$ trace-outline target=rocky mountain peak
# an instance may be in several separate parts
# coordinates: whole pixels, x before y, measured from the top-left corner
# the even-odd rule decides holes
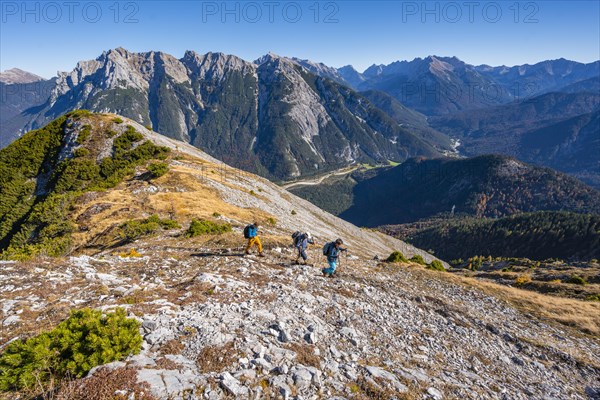
[[[208,77],[223,77],[226,71],[242,71],[246,73],[254,71],[254,65],[236,56],[226,54],[219,52],[210,52],[200,55],[192,51],[186,53],[181,61],[195,74],[197,74],[199,79],[204,79]]]
[[[347,65],[342,67],[337,70],[340,77],[352,87],[358,87],[361,83],[365,81],[365,77],[360,73],[351,65]]]
[[[259,71],[268,71],[269,74],[276,74],[274,75],[284,74],[285,76],[296,75],[298,74],[299,65],[291,59],[286,57],[279,56],[272,53],[268,53],[267,55],[259,59],[261,61],[257,64]]]
[[[364,76],[369,78],[381,75],[383,73],[385,65],[381,64],[373,64],[364,71],[363,74]]]
[[[0,82],[6,84],[21,84],[37,82],[45,80],[46,79],[35,74],[22,70],[18,68],[13,68],[0,72]]]
[[[454,71],[454,66],[442,60],[435,57],[431,57],[431,61],[429,65],[429,69],[432,73],[437,74],[443,74]]]
[[[268,53],[260,57],[254,61],[255,64],[260,65],[267,62],[271,62],[278,59],[282,58],[282,57],[274,53],[269,51]]]

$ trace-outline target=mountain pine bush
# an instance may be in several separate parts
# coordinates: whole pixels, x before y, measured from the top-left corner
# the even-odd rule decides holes
[[[122,240],[126,242],[131,242],[141,237],[153,234],[163,229],[176,229],[181,227],[176,221],[168,219],[161,219],[155,214],[146,219],[138,220],[131,220],[124,223],[120,226],[119,237]]]
[[[79,378],[85,376],[93,367],[122,359],[130,355],[140,353],[142,338],[139,332],[140,323],[135,319],[127,318],[125,310],[118,307],[115,312],[104,315],[98,310],[84,309],[72,312],[69,318],[61,323],[53,330],[28,339],[11,342],[0,355],[0,390],[5,391],[40,389],[39,385],[46,386],[61,380],[68,376]]]
[[[428,269],[435,270],[444,272],[446,271],[441,261],[437,260],[433,260],[433,261],[425,267]]]
[[[232,228],[230,224],[218,224],[211,221],[206,220],[202,220],[193,219],[190,225],[185,234],[186,237],[194,237],[206,234],[218,234],[222,233],[231,232]]]
[[[580,285],[584,285],[587,284],[587,281],[583,278],[580,276],[576,275],[572,275],[569,279],[565,281],[567,283]]]
[[[398,251],[395,251],[390,254],[390,255],[386,260],[387,262],[396,263],[400,262],[407,263],[408,261],[402,253]]]
[[[157,178],[162,176],[166,174],[169,170],[168,164],[167,164],[163,162],[159,162],[157,163],[152,163],[148,166],[148,170],[152,176],[152,178]]]
[[[413,255],[415,256],[411,257],[409,261],[422,265],[426,265],[426,263],[421,255]]]

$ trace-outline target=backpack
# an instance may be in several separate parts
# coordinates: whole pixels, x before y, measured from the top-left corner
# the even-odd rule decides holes
[[[304,236],[304,234],[299,231],[297,231],[292,234],[292,237],[294,245],[294,246],[298,246],[299,242],[300,243]]]
[[[328,256],[329,256],[331,248],[334,244],[333,242],[327,242],[323,247],[323,255]]]
[[[244,233],[244,238],[249,239],[250,237],[249,231],[252,226],[253,225],[248,225],[244,228],[243,235]]]

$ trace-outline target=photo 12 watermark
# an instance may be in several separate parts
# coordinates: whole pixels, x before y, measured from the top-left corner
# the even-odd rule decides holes
[[[317,1],[313,2],[299,1],[285,2],[269,1],[264,2],[244,1],[228,1],[224,2],[210,1],[201,1],[201,19],[202,23],[218,22],[223,23],[278,23],[282,22],[289,23],[312,22],[318,24],[332,24],[339,23],[340,6],[338,2],[327,1],[323,2]]]
[[[40,104],[47,100],[55,87],[55,83],[49,80],[16,84],[4,84],[0,85],[0,106],[4,106],[25,103]]]
[[[12,23],[53,23],[78,23],[82,22],[91,23],[108,22],[128,24],[139,23],[138,15],[140,10],[140,2],[126,1],[94,1],[90,2],[68,1],[59,2],[55,1],[0,1],[0,19],[3,24]]]
[[[495,83],[479,83],[467,82],[462,85],[450,83],[443,84],[439,83],[428,83],[420,81],[409,81],[402,83],[399,87],[400,101],[407,104],[435,106],[443,103],[478,104],[496,105],[526,101],[531,102],[537,101],[534,96],[540,93],[541,88],[536,82],[515,82],[509,85],[502,85]]]
[[[476,23],[480,22],[493,23],[498,23],[502,21],[509,21],[515,23],[534,24],[539,22],[539,18],[540,6],[538,2],[513,2],[509,1],[493,2],[466,1],[462,2],[450,1],[423,1],[421,2],[402,2],[401,7],[401,19],[402,23],[416,22],[427,23]]]

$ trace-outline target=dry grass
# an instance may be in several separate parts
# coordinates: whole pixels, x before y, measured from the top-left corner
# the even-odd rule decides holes
[[[159,186],[161,190],[155,193],[143,190],[149,187],[150,183],[133,179],[125,182],[106,192],[87,193],[80,198],[70,216],[86,229],[73,234],[74,248],[82,248],[89,244],[99,247],[105,247],[116,243],[116,227],[125,221],[153,214],[178,220],[184,227],[193,218],[211,219],[214,212],[237,221],[267,220],[272,216],[260,210],[237,207],[224,201],[217,190],[202,182],[197,169],[171,164],[170,171],[165,175],[151,183]],[[212,177],[209,173],[209,179],[219,180],[217,176]],[[237,191],[242,189],[233,186]]]
[[[415,400],[423,398],[420,392],[411,387],[406,393],[397,392],[390,383],[384,380],[376,378],[371,380],[361,377],[355,384],[350,385],[350,391],[352,394],[351,398],[356,399],[365,400],[369,399],[376,400],[388,400],[393,398],[399,400]]]
[[[232,365],[238,359],[236,350],[233,342],[228,342],[221,346],[207,346],[202,349],[196,360],[196,364],[201,373],[217,372],[217,373]]]
[[[425,290],[430,290],[426,283],[427,279],[443,280],[451,283],[478,289],[484,293],[504,301],[514,308],[526,314],[530,314],[540,319],[546,323],[561,325],[574,328],[574,333],[596,336],[600,335],[600,302],[593,302],[547,295],[523,289],[501,285],[491,282],[449,273],[444,273],[423,269],[410,269],[411,279],[411,286],[420,287]]]
[[[269,304],[276,301],[278,299],[278,295],[275,292],[265,293],[261,291],[255,298],[260,301],[260,302],[265,304]]]
[[[489,294],[506,301],[519,310],[536,316],[545,321],[556,322],[576,329],[584,333],[596,336],[600,335],[600,303],[596,302],[591,302],[546,295],[526,290],[509,287],[465,277],[447,276],[453,280],[481,289],[485,293]]]
[[[331,291],[335,293],[339,294],[347,298],[352,298],[356,297],[356,293],[354,291],[342,286],[331,287]]]
[[[160,348],[159,353],[162,355],[177,355],[181,354],[185,346],[182,341],[182,337],[176,339],[172,339],[164,343]]]
[[[175,362],[169,359],[162,357],[159,358],[155,360],[157,369],[171,370],[178,370],[180,366]]]
[[[291,343],[284,347],[296,353],[296,361],[301,364],[307,366],[311,366],[320,369],[320,357],[314,354],[314,350],[315,346],[306,344],[295,343]]]
[[[261,395],[261,399],[268,400],[270,400],[278,398],[277,394],[274,391],[270,385],[268,379],[264,378],[258,382],[257,389],[259,386],[262,391]]]
[[[113,370],[101,369],[91,377],[87,378],[69,381],[63,384],[57,393],[53,397],[54,400],[127,400],[132,393],[135,400],[157,400],[151,393],[149,383],[137,383],[137,370],[133,368],[121,368]],[[114,394],[118,391],[125,391],[126,395],[118,394]]]

